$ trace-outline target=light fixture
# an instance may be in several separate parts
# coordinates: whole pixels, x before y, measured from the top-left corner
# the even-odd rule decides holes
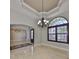
[[[43,14],[44,10],[43,7],[44,9],[43,4],[43,0],[42,1],[42,17],[38,22],[38,26],[41,26],[42,28],[48,25],[49,21],[47,20],[46,19]]]

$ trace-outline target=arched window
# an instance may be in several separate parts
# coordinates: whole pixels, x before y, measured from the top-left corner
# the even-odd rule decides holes
[[[67,19],[63,17],[57,17],[52,20],[50,22],[48,29],[48,41],[51,41],[65,43],[69,43],[69,28],[67,27],[69,27]]]

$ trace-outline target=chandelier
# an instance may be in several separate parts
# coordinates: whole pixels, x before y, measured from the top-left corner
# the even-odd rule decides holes
[[[42,27],[42,28],[48,25],[49,21],[47,20],[46,19],[43,14],[44,10],[43,4],[43,0],[42,1],[42,17],[38,22],[38,26]]]

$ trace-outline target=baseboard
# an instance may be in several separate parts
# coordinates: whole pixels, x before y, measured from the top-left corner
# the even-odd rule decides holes
[[[54,46],[50,44],[41,43],[40,45],[48,46],[52,48],[58,49],[66,52],[69,52],[69,49],[62,48]]]
[[[36,43],[35,42],[34,47],[41,46],[41,44]]]
[[[69,52],[69,49],[62,48],[54,46],[49,44],[42,43],[40,44],[35,44],[34,47],[40,46],[44,45],[42,46],[47,46],[52,48],[60,50],[60,51]]]

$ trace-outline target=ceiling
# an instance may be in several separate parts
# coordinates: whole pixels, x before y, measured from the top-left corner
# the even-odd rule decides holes
[[[13,13],[16,12],[16,13],[20,13],[24,15],[26,15],[32,19],[34,18],[34,19],[38,19],[42,17],[42,12],[41,11],[38,12],[39,11],[32,7],[33,7],[25,3],[24,0],[12,0],[10,1],[10,10],[11,10],[11,12],[13,12]],[[67,15],[69,14],[67,13],[69,11],[69,0],[56,0],[59,1],[57,6],[55,6],[55,8],[51,8],[51,9],[49,9],[50,6],[52,7],[51,5],[49,6],[49,7],[45,7],[49,9],[49,11],[48,12],[43,12],[43,13],[45,17],[50,18],[53,16],[57,15],[57,14],[65,13],[66,12]],[[30,3],[34,3],[35,4],[36,3],[37,5],[39,4],[38,2],[41,0],[27,0],[27,1],[34,1]],[[48,1],[54,1],[54,0],[48,0]],[[44,1],[47,1],[47,0],[44,0]],[[37,4],[36,1],[37,1]],[[51,3],[52,4],[52,3]],[[40,4],[41,5],[41,4]],[[49,4],[48,4],[49,5]],[[40,10],[40,9],[39,10]]]
[[[47,12],[57,7],[58,4],[60,0],[43,0],[43,12]],[[25,4],[27,4],[34,9],[39,12],[42,12],[42,0],[23,0]]]

